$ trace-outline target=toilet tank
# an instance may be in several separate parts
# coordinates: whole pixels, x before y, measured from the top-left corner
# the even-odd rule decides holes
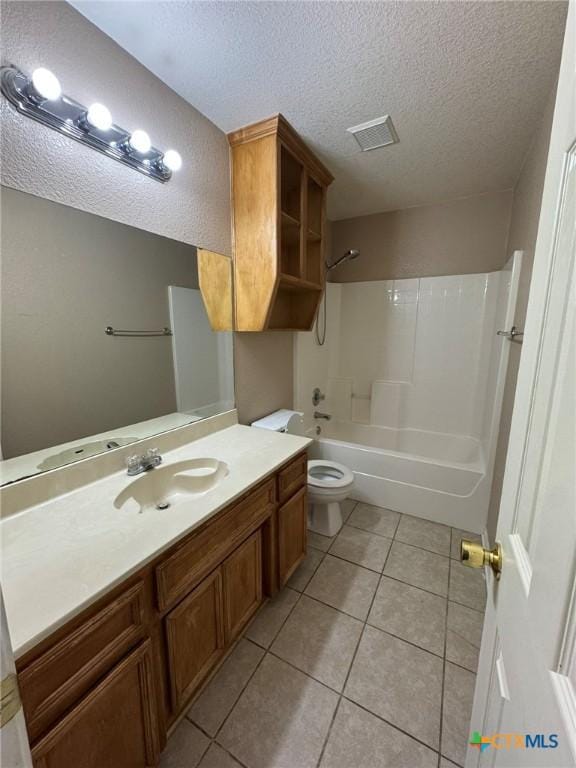
[[[251,423],[251,426],[280,432],[288,432],[292,434],[305,434],[301,427],[303,423],[303,414],[297,411],[286,409],[281,409]]]

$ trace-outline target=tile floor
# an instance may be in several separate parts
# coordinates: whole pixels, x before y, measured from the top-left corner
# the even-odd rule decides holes
[[[308,555],[283,591],[264,604],[229,656],[172,735],[161,760],[161,768],[378,768],[449,768],[464,763],[485,603],[484,574],[465,568],[458,560],[460,537],[479,538],[462,531],[350,500],[344,504],[346,522],[339,534],[331,539],[310,532]]]

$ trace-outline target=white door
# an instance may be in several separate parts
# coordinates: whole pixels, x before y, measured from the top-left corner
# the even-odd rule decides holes
[[[569,11],[536,249],[534,269],[503,490],[497,536],[503,548],[503,566],[500,582],[488,575],[489,596],[471,726],[471,742],[467,752],[466,767],[505,766],[569,768],[576,765],[576,295],[575,273],[576,227],[576,101],[575,6],[572,0]]]

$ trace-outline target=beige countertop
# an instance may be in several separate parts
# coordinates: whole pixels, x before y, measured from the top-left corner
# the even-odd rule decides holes
[[[164,454],[164,464],[188,459],[211,457],[228,463],[229,473],[215,488],[190,500],[183,500],[166,510],[144,510],[141,514],[132,502],[118,511],[113,504],[115,497],[132,480],[122,471],[36,506],[10,516],[0,522],[2,557],[1,576],[10,633],[15,656],[19,657],[99,598],[279,467],[311,443],[308,438],[234,425]]]

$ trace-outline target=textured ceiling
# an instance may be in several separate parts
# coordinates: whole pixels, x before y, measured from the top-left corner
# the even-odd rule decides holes
[[[429,203],[513,186],[558,71],[566,9],[564,2],[316,2],[312,0],[301,2],[163,2],[75,0],[74,6],[225,132],[281,111],[337,177],[329,195],[329,216],[337,219]],[[362,154],[346,128],[385,114],[391,114],[401,143]]]

